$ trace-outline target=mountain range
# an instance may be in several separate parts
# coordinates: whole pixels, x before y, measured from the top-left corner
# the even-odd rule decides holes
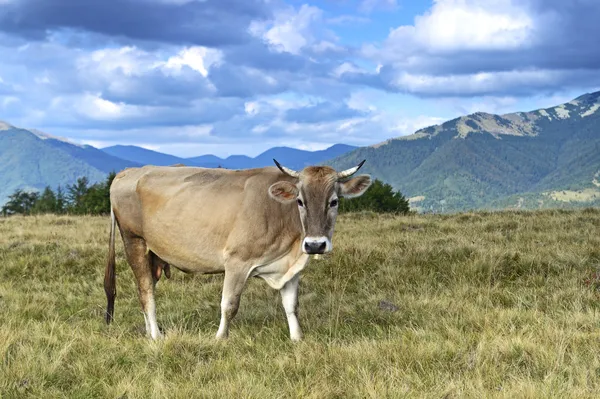
[[[581,96],[569,102],[551,108],[497,115],[479,112],[422,129],[411,135],[391,139],[369,147],[353,147],[339,143],[325,150],[312,152],[285,147],[272,148],[254,158],[242,155],[235,155],[223,159],[212,155],[182,158],[134,146],[119,145],[100,149],[87,145],[80,145],[34,130],[21,129],[0,121],[0,205],[15,189],[40,190],[47,185],[54,187],[74,183],[78,177],[87,176],[92,183],[104,179],[109,172],[146,164],[163,165],[183,164],[193,166],[239,169],[273,165],[273,157],[288,167],[299,170],[309,164],[327,164],[339,169],[348,168],[367,158],[363,170],[390,184],[409,198],[414,210],[441,212],[480,209],[600,206],[600,91]]]
[[[456,211],[474,209],[561,207],[600,205],[600,92],[583,95],[565,104],[540,110],[496,115],[480,112],[454,119],[439,125],[424,128],[411,135],[393,139],[368,147],[363,147],[327,162],[338,169],[349,167],[363,159],[367,159],[364,169],[390,184],[411,199],[411,207],[424,211]]]
[[[211,168],[221,167],[231,169],[240,169],[272,166],[274,158],[291,168],[299,170],[309,165],[322,163],[333,158],[344,154],[357,148],[353,146],[342,144],[336,144],[324,150],[314,151],[301,150],[288,147],[273,147],[254,158],[243,155],[233,155],[224,159],[213,155],[205,155],[188,158],[183,158],[158,152],[135,146],[117,145],[101,149],[110,155],[140,164],[150,164],[162,166],[177,164],[182,164],[190,166],[213,167]]]
[[[4,204],[10,194],[19,189],[30,191],[41,191],[48,185],[54,189],[75,183],[77,178],[85,176],[93,183],[103,180],[110,172],[147,164],[162,165],[184,164],[189,166],[220,167],[239,169],[268,166],[272,166],[274,157],[290,168],[301,169],[306,165],[323,163],[327,160],[343,154],[357,147],[341,144],[334,145],[324,151],[307,151],[284,147],[272,148],[254,158],[241,155],[222,159],[213,155],[207,155],[191,158],[182,158],[134,146],[116,146],[100,149],[87,145],[79,145],[62,138],[57,137],[32,129],[19,128],[0,120],[0,204]]]
[[[60,185],[64,188],[68,184],[74,183],[78,177],[86,176],[92,182],[97,182],[105,178],[110,171],[123,169],[127,167],[137,165],[129,161],[114,157],[102,151],[91,146],[79,146],[59,138],[51,136],[35,130],[29,130],[18,128],[4,122],[0,122],[0,204],[4,203],[9,195],[17,189],[22,189],[28,191],[40,191],[47,185],[55,188]]]

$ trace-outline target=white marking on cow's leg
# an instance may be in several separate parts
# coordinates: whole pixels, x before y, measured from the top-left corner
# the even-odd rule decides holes
[[[297,274],[284,285],[280,291],[283,306],[285,310],[288,322],[291,340],[298,341],[302,339],[302,332],[297,318],[298,308],[298,300],[299,274]]]
[[[156,340],[162,336],[159,329],[156,318],[156,307],[154,299],[154,295],[152,295],[147,301],[144,311],[144,315],[146,322],[146,332],[150,335],[152,339]]]
[[[147,335],[150,335],[151,330],[151,326],[150,326],[148,317],[147,316],[145,311],[143,309],[142,313],[144,317],[145,323],[145,330]]]
[[[240,299],[247,277],[247,273],[244,271],[243,273],[230,271],[226,271],[224,281],[221,305],[221,319],[218,331],[216,335],[216,339],[227,339],[229,332],[229,326],[231,321],[236,314],[238,310]]]
[[[138,294],[145,321],[146,332],[152,339],[156,339],[161,336],[156,319],[155,290],[156,281],[153,279],[149,256],[145,240],[136,237],[124,236],[125,248],[128,260],[137,281]]]

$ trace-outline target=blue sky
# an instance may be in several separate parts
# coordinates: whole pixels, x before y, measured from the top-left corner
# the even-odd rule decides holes
[[[337,143],[369,145],[465,114],[479,111],[503,113],[548,107],[600,89],[600,2],[596,0],[322,0],[0,0],[0,120],[101,147],[116,144],[133,144],[181,156],[246,154],[253,156],[273,146],[283,145],[315,150]]]

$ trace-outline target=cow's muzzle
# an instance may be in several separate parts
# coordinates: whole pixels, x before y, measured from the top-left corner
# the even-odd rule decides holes
[[[306,237],[303,241],[303,248],[302,246],[303,252],[311,255],[318,254],[323,254],[331,251],[332,247],[330,240],[326,237]]]

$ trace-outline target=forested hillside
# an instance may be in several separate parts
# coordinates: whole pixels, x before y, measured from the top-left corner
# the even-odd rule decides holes
[[[476,113],[421,130],[412,135],[389,140],[375,146],[358,149],[329,162],[336,168],[345,168],[367,158],[365,169],[411,198],[412,204],[424,211],[449,211],[482,208],[527,207],[566,207],[600,205],[600,187],[598,176],[600,169],[600,92],[582,96],[568,103],[548,109],[502,115]]]

